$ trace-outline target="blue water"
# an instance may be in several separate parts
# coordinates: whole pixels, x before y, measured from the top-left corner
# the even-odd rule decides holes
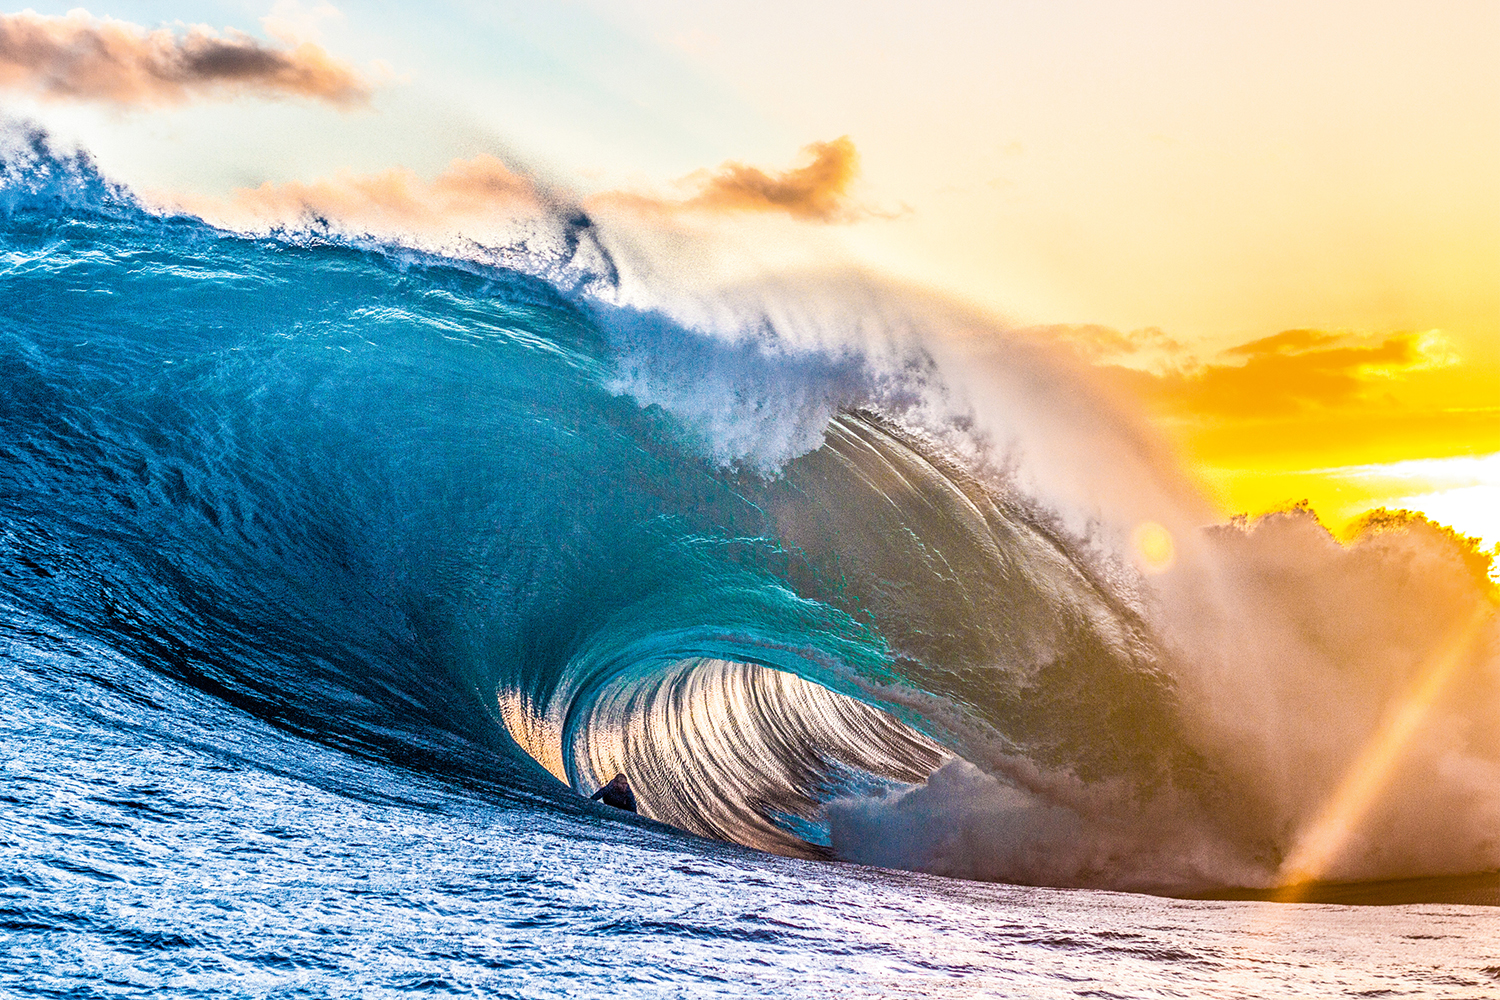
[[[107,649],[48,637],[33,621],[10,617],[0,668],[6,693],[0,991],[9,996],[391,996],[404,994],[511,996],[896,996],[1153,997],[1494,996],[1500,982],[1491,910],[1458,906],[1355,907],[1184,901],[1110,892],[1009,887],[767,855],[593,812],[579,817],[540,803],[518,804],[451,782],[365,761],[280,729],[170,680],[146,674]]]
[[[1185,737],[1145,604],[1033,500],[987,485],[912,421],[933,367],[919,350],[892,357],[784,344],[769,321],[729,340],[611,298],[613,272],[579,219],[548,252],[448,259],[387,243],[307,233],[252,237],[146,211],[89,163],[12,135],[0,182],[0,684],[4,706],[0,989],[17,996],[474,994],[508,996],[908,995],[1157,996],[1487,995],[1500,975],[1486,910],[1457,906],[1348,908],[1172,900],[1105,889],[1203,890],[1202,873],[1073,865],[1064,890],[984,884],[833,862],[866,856],[830,818],[831,801],[876,801],[968,757],[1150,795],[1166,786],[1228,853],[1263,850],[1264,833],[1214,811],[1228,782]],[[1028,799],[1006,821],[1088,840],[1083,813]],[[619,815],[582,798],[618,768],[632,773],[643,817]]]

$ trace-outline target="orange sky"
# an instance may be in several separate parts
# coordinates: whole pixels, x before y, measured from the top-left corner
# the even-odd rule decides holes
[[[1442,331],[1396,332],[1378,335],[1310,330],[1290,330],[1225,349],[1201,360],[1168,354],[1149,367],[1128,367],[1109,357],[1097,359],[1114,383],[1143,402],[1156,422],[1168,433],[1226,510],[1253,513],[1307,499],[1335,527],[1371,507],[1406,500],[1430,487],[1439,490],[1497,484],[1480,468],[1445,482],[1442,460],[1468,460],[1500,451],[1500,365],[1486,357],[1465,356],[1464,346]],[[1493,522],[1479,508],[1463,529],[1495,542]],[[1428,476],[1379,472],[1378,466],[1427,459]]]

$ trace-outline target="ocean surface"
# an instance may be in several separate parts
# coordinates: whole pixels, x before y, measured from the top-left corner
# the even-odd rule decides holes
[[[1500,995],[1498,900],[1495,620],[1485,561],[1428,523],[1400,524],[1341,547],[1303,510],[1178,538],[1180,586],[1140,571],[1104,517],[1082,517],[1046,487],[1044,439],[1007,437],[923,331],[814,337],[769,307],[709,322],[633,293],[592,221],[569,210],[532,243],[442,251],[318,229],[245,235],[151,208],[33,130],[11,129],[0,162],[0,985],[5,996],[552,996],[1483,997]],[[1028,428],[1060,419],[1046,401],[1078,396],[1059,368],[1019,347],[1000,364],[1027,373]],[[1425,677],[1427,723],[1391,754],[1360,753],[1389,707]],[[630,773],[643,815],[629,816],[584,799],[619,769]],[[1339,776],[1383,762],[1374,793],[1353,799]],[[1335,848],[1310,849],[1306,830],[1340,830]],[[1403,905],[1347,906],[1307,898],[1400,899]],[[1322,886],[1286,893],[1289,877],[1312,874]]]

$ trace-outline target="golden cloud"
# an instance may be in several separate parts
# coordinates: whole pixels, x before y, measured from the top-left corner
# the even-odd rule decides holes
[[[706,180],[699,194],[688,202],[691,206],[746,211],[783,211],[796,218],[830,222],[845,213],[847,188],[858,173],[858,154],[850,138],[846,136],[827,142],[815,142],[802,149],[812,160],[805,166],[772,175],[758,168],[729,161]]]
[[[237,227],[294,226],[320,220],[373,232],[453,233],[462,230],[472,235],[490,224],[547,212],[556,202],[528,177],[512,171],[494,156],[484,155],[453,161],[436,178],[426,181],[409,168],[398,167],[374,174],[343,173],[309,182],[268,183],[238,190],[226,199],[179,196],[164,199],[219,223]],[[588,199],[587,206],[613,206],[646,212],[709,211],[784,212],[797,219],[824,221],[853,217],[845,195],[858,160],[851,141],[846,137],[804,148],[812,161],[805,166],[773,175],[734,162],[690,180],[698,190],[688,198],[672,201],[624,192],[607,192]]]
[[[1291,330],[1226,349],[1220,361],[1155,372],[1115,367],[1112,373],[1142,396],[1168,410],[1184,415],[1237,418],[1270,418],[1368,401],[1373,391],[1388,388],[1393,380],[1408,373],[1440,367],[1454,362],[1444,340],[1434,333],[1401,332],[1373,340],[1319,330]]]
[[[849,136],[810,144],[802,149],[807,164],[776,173],[730,160],[713,171],[701,170],[683,179],[680,183],[696,190],[689,197],[674,199],[627,192],[606,192],[590,200],[594,204],[657,212],[687,211],[784,213],[798,220],[822,222],[848,221],[867,212],[850,204],[849,189],[859,170],[858,152]]]
[[[134,106],[174,105],[213,94],[255,94],[259,96],[315,98],[343,108],[367,102],[371,88],[353,69],[310,42],[276,48],[235,30],[220,34],[205,26],[194,26],[181,36],[166,29],[151,31],[127,22],[97,18],[77,9],[64,17],[46,16],[30,11],[0,16],[0,87],[29,91],[48,98],[102,101]]]

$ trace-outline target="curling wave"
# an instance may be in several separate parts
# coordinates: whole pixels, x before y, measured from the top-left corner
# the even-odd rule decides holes
[[[758,315],[730,335],[697,329],[662,310],[621,305],[606,239],[574,213],[548,221],[564,238],[458,259],[331,233],[248,236],[145,210],[79,155],[58,155],[33,131],[11,136],[0,180],[0,371],[0,581],[13,623],[37,618],[314,741],[480,786],[544,809],[586,809],[578,795],[620,768],[635,776],[644,814],[693,832],[777,851],[1016,881],[1168,889],[1284,881],[1371,732],[1462,622],[1473,621],[1433,707],[1473,734],[1413,751],[1354,821],[1394,837],[1362,846],[1347,837],[1313,875],[1371,878],[1500,868],[1491,822],[1500,810],[1498,740],[1479,740],[1500,721],[1493,608],[1482,566],[1457,538],[1420,523],[1380,523],[1353,549],[1337,545],[1305,511],[1187,539],[1174,576],[1150,583],[1132,569],[1107,516],[1079,528],[1058,500],[1017,474],[983,408],[957,403],[959,379],[934,339],[808,341]],[[1379,650],[1348,630],[1352,616],[1399,604],[1407,621]],[[1459,811],[1457,839],[1423,819],[1433,807]],[[1355,705],[1342,741],[1321,739],[1319,725]]]

